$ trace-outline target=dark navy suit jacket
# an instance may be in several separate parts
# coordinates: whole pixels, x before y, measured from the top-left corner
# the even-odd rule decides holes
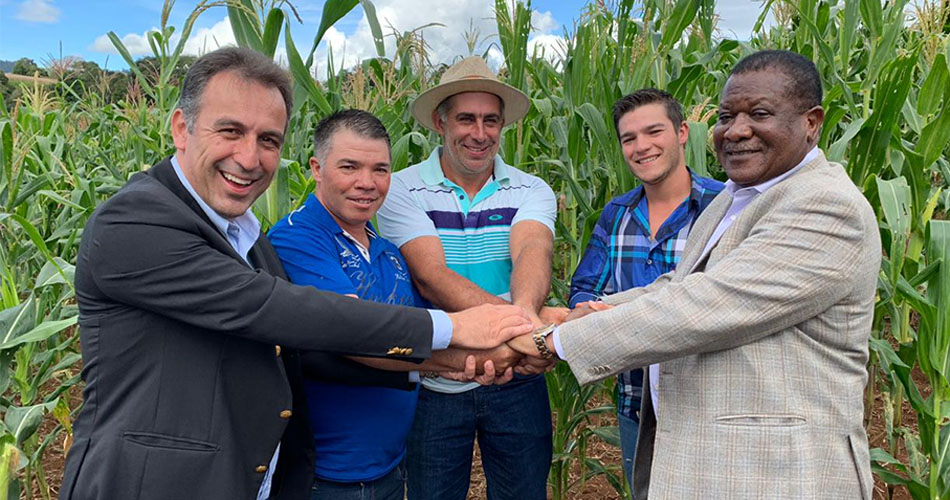
[[[180,182],[167,158],[149,171],[137,174],[114,196],[99,207],[87,222],[78,256],[76,282],[83,361],[84,405],[75,423],[74,444],[68,453],[60,499],[254,499],[278,442],[281,450],[271,492],[273,498],[306,498],[313,475],[313,445],[302,388],[299,349],[319,350],[327,353],[384,356],[395,348],[411,348],[412,356],[397,359],[418,361],[431,355],[432,321],[425,310],[371,303],[288,283],[272,246],[262,236],[248,253],[250,267],[213,225]],[[399,386],[408,384],[406,374],[369,369],[339,356],[309,352],[329,380]]]

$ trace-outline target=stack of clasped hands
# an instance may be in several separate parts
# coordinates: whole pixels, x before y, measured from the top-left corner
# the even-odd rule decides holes
[[[466,382],[474,381],[482,385],[500,385],[509,382],[516,373],[523,375],[541,374],[551,370],[559,360],[556,356],[546,360],[538,349],[534,334],[552,325],[557,325],[580,318],[594,312],[606,310],[613,307],[603,302],[590,301],[580,303],[573,310],[563,307],[542,307],[539,313],[535,314],[517,306],[481,306],[468,310],[474,313],[484,307],[503,308],[509,314],[499,321],[493,313],[491,320],[505,322],[516,327],[501,328],[500,339],[504,339],[503,343],[492,349],[470,349],[465,361],[464,371],[455,372],[440,372],[441,376],[454,380]],[[534,328],[526,333],[523,323],[526,318]],[[518,317],[519,323],[513,323],[512,316]],[[491,330],[499,330],[498,325],[492,325]]]

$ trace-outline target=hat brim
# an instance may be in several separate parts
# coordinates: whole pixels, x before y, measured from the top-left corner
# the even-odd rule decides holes
[[[439,85],[428,90],[417,97],[411,106],[411,112],[416,121],[428,129],[437,132],[432,118],[433,112],[442,101],[453,95],[465,92],[487,92],[497,96],[504,102],[504,122],[506,126],[517,122],[527,113],[530,102],[528,97],[516,88],[500,82],[483,78],[472,78],[474,79],[458,80]]]

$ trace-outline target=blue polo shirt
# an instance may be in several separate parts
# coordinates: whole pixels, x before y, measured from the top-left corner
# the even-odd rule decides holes
[[[338,385],[307,379],[305,383],[317,457],[315,475],[321,479],[339,482],[373,481],[387,474],[400,463],[405,453],[406,441],[415,411],[418,392],[376,387]],[[268,236],[292,282],[342,294],[355,294],[362,299],[391,304],[415,306],[420,298],[411,283],[406,263],[396,247],[384,238],[376,236],[371,225],[366,226],[370,231],[369,262],[362,254],[356,243],[349,238],[320,202],[311,193],[304,205],[275,224]]]

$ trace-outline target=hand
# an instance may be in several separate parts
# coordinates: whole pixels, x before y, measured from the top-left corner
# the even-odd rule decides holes
[[[531,320],[522,308],[514,305],[493,305],[485,304],[454,313],[448,313],[454,327],[450,346],[473,349],[492,349],[499,346],[514,337],[530,333],[534,328]]]
[[[558,360],[555,358],[548,360],[543,359],[535,343],[533,335],[524,335],[508,341],[507,345],[525,356],[518,364],[515,368],[516,372],[523,375],[537,374],[546,372],[553,368]]]
[[[545,306],[541,308],[538,316],[543,324],[561,324],[570,313],[570,309],[563,307],[553,307]]]
[[[588,301],[577,304],[573,310],[567,316],[564,320],[565,322],[574,320],[585,316],[594,312],[610,309],[614,306],[598,301]]]
[[[533,335],[527,334],[512,339],[507,342],[507,345],[514,350],[525,356],[543,360],[543,359],[534,341]]]
[[[497,376],[493,362],[490,358],[483,363],[483,370],[481,374],[476,375],[477,360],[473,354],[466,357],[464,370],[460,372],[442,372],[439,374],[446,378],[462,382],[469,382],[474,381],[482,385],[500,385],[509,382],[513,377],[513,368],[509,366],[502,374]]]
[[[521,375],[531,375],[545,373],[553,369],[557,362],[554,359],[548,360],[541,359],[530,356],[524,356],[514,369],[515,372]]]
[[[497,372],[502,373],[506,371],[510,368],[514,368],[524,357],[524,355],[508,346],[508,344],[503,344],[489,351],[484,352],[483,356],[487,358],[483,363],[487,365],[490,361]],[[476,356],[476,362],[480,356]]]

